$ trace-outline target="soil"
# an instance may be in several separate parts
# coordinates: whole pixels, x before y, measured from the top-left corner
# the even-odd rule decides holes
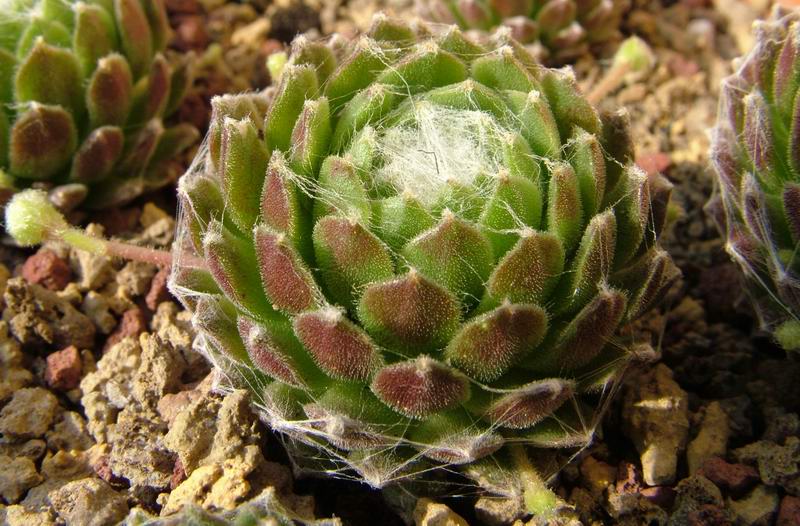
[[[759,328],[743,294],[739,274],[704,207],[714,188],[708,156],[708,131],[716,119],[717,89],[731,62],[750,43],[749,21],[768,10],[756,2],[689,0],[674,1],[634,0],[623,31],[638,34],[653,47],[657,64],[647,76],[630,79],[602,103],[603,110],[627,110],[637,144],[637,163],[646,171],[661,171],[673,184],[674,218],[662,241],[684,275],[659,308],[628,329],[639,337],[649,337],[657,355],[630,367],[594,441],[550,482],[567,505],[550,521],[525,516],[519,503],[468,491],[454,497],[412,500],[396,491],[375,491],[351,480],[295,476],[279,440],[251,412],[245,392],[216,393],[214,371],[191,349],[195,335],[188,316],[165,289],[166,269],[90,256],[51,243],[32,253],[9,245],[0,247],[0,293],[3,308],[0,324],[0,524],[116,524],[134,511],[165,516],[191,504],[212,510],[233,508],[271,488],[295,518],[338,517],[343,524],[454,524],[800,525],[800,361],[777,348]],[[225,3],[220,0],[167,0],[177,51],[194,51],[201,57],[198,83],[176,118],[207,127],[210,96],[262,88],[270,83],[265,57],[289,44],[294,34],[356,34],[379,9],[409,17],[412,0],[325,0]],[[113,211],[81,218],[91,229],[150,246],[169,247],[174,231],[175,195],[168,190]],[[586,57],[574,65],[579,81],[588,88],[609,68],[609,59]]]

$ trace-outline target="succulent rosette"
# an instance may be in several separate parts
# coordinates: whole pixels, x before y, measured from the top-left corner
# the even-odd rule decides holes
[[[489,31],[502,26],[510,28],[514,38],[523,44],[536,46],[539,57],[551,63],[564,63],[582,55],[593,47],[619,39],[621,21],[630,4],[629,0],[435,0],[430,1],[418,1],[419,11],[426,18],[442,23],[456,24],[463,29]]]
[[[170,32],[162,0],[10,0],[3,3],[0,19],[0,172],[5,189],[18,189],[37,184],[47,187],[69,184],[72,192],[92,207],[113,206],[174,180],[180,173],[180,168],[169,164],[171,159],[198,139],[198,130],[187,124],[167,125],[163,119],[175,110],[191,82],[190,67],[187,59],[169,63],[163,54]]]
[[[712,158],[719,187],[710,207],[727,242],[726,249],[743,271],[747,289],[763,325],[785,349],[800,349],[800,284],[800,258],[796,257],[800,235],[800,104],[797,99],[800,82],[800,16],[795,12],[785,12],[778,7],[769,21],[757,22],[755,27],[756,45],[747,55],[738,60],[735,73],[724,80],[717,123],[713,131]]]
[[[541,68],[519,44],[501,34],[487,46],[472,42],[455,26],[431,29],[377,17],[368,33],[354,40],[295,41],[277,86],[263,94],[217,97],[205,152],[179,184],[183,213],[171,288],[191,310],[209,356],[234,383],[252,389],[265,420],[300,443],[326,452],[313,454],[353,468],[376,487],[414,471],[413,466],[426,463],[469,464],[511,443],[546,447],[579,446],[591,438],[599,404],[632,355],[630,337],[617,337],[617,329],[649,309],[677,276],[677,269],[657,243],[672,186],[664,178],[636,169],[625,114],[600,115],[582,96],[569,72]]]

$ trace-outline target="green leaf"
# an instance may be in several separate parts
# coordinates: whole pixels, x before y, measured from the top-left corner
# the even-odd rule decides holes
[[[480,382],[491,382],[497,380],[506,372],[523,356],[535,348],[543,339],[547,332],[547,315],[543,309],[535,305],[506,303],[495,309],[471,320],[462,327],[448,345],[444,355],[448,361]]]
[[[483,295],[484,284],[488,278],[494,261],[491,245],[486,237],[474,226],[446,211],[438,225],[414,238],[403,247],[401,255],[407,265],[452,292],[460,300],[466,303],[477,303]]]
[[[529,92],[509,91],[504,94],[512,111],[511,121],[519,129],[519,133],[526,139],[533,152],[537,155],[552,159],[559,159],[561,155],[561,142],[558,125],[546,100],[539,91],[534,90]]]
[[[326,216],[318,221],[314,227],[313,238],[316,259],[328,298],[333,302],[351,310],[367,283],[391,279],[394,275],[394,265],[388,249],[376,236],[355,220],[333,216]]]
[[[286,67],[281,77],[281,83],[268,111],[265,122],[265,137],[267,146],[271,150],[278,150],[288,153],[292,146],[292,132],[307,100],[316,94],[319,88],[317,77],[312,67],[308,66],[290,66]]]
[[[497,178],[496,185],[485,206],[479,223],[482,231],[491,242],[495,259],[498,260],[508,252],[516,243],[519,238],[519,232],[527,227],[534,229],[539,227],[542,217],[542,196],[538,185],[525,178],[501,173]]]
[[[130,64],[134,79],[138,79],[147,72],[155,52],[153,48],[153,37],[151,27],[141,0],[114,0],[114,14],[119,32],[121,47]]]
[[[377,342],[392,349],[416,355],[425,352],[431,352],[445,347],[458,327],[460,316],[460,308],[456,299],[449,291],[412,270],[404,276],[391,280],[375,283],[367,287],[359,302],[357,312],[362,325]]]
[[[75,55],[70,51],[50,45],[40,39],[34,46],[30,53],[20,64],[16,74],[15,83],[16,102],[35,102],[49,105],[60,106],[71,113],[74,119],[79,123],[82,118],[85,107],[81,68]]]
[[[263,187],[268,161],[266,148],[260,138],[254,123],[250,119],[240,120],[226,119],[223,125],[222,152],[222,182],[228,204],[227,211],[242,232],[250,232],[258,217],[261,206],[259,189]]]
[[[86,92],[87,107],[89,114],[90,126],[96,128],[105,125],[112,125],[121,126],[126,123],[132,106],[133,98],[133,79],[128,62],[122,55],[112,54],[100,59],[97,67],[91,77]]]
[[[84,76],[88,77],[96,68],[100,59],[110,54],[118,48],[118,36],[112,15],[100,6],[82,3],[75,4],[76,25],[73,37],[72,47],[80,63]]]
[[[550,168],[550,180],[548,190],[547,215],[547,225],[548,231],[559,237],[567,254],[571,254],[581,237],[584,218],[583,208],[581,203],[580,186],[576,173],[569,164],[563,162],[554,163]]]
[[[525,66],[515,57],[512,47],[503,46],[499,49],[477,59],[471,65],[471,76],[477,81],[491,88],[502,91],[510,90],[527,93],[537,88],[537,83]]]
[[[14,176],[27,179],[46,180],[57,174],[68,165],[77,146],[77,130],[71,114],[58,106],[42,105],[34,103],[18,115],[11,129],[9,153],[9,161],[10,171]]]
[[[292,147],[290,157],[290,161],[293,167],[298,172],[313,177],[319,170],[320,164],[328,151],[331,139],[331,120],[329,104],[325,96],[318,99],[306,101],[292,132]]]
[[[545,305],[561,277],[565,263],[565,256],[562,244],[558,237],[548,233],[528,229],[523,231],[517,244],[500,260],[489,279],[487,289],[490,295],[499,302],[506,300],[515,303]]]

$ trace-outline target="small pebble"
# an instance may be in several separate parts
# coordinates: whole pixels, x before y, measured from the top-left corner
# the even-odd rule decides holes
[[[800,497],[788,495],[783,497],[780,506],[776,522],[776,526],[795,526],[800,524]]]
[[[72,273],[68,264],[53,252],[47,249],[43,249],[38,252],[27,259],[22,268],[22,276],[29,284],[37,284],[53,291],[59,291],[65,288],[72,278]]]
[[[167,300],[170,296],[167,287],[167,283],[170,273],[170,269],[166,267],[162,267],[152,279],[149,291],[147,293],[145,300],[146,305],[151,311],[155,311],[160,303]]]
[[[759,482],[759,475],[756,469],[751,466],[743,464],[731,464],[718,457],[711,457],[705,461],[699,473],[713,482],[723,490],[728,491],[733,497],[738,497],[742,496]]]
[[[137,337],[146,330],[146,319],[143,311],[138,308],[133,308],[124,312],[121,320],[116,330],[108,337],[103,350],[103,354],[114,345],[119,342],[128,337]]]
[[[58,400],[50,391],[38,387],[21,389],[15,393],[12,399],[0,412],[0,432],[8,437],[23,439],[36,438],[43,436],[53,423],[58,407]]]
[[[46,359],[47,365],[45,373],[45,380],[51,388],[63,391],[67,391],[73,389],[79,385],[81,379],[82,367],[82,360],[78,349],[74,346],[70,346],[62,350],[49,354]]]

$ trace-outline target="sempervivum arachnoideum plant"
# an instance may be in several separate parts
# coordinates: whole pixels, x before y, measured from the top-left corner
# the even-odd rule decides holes
[[[182,239],[170,286],[192,311],[211,358],[232,378],[252,388],[267,420],[276,428],[355,468],[375,486],[406,474],[419,461],[466,465],[511,444],[553,447],[583,443],[591,436],[597,400],[628,361],[631,341],[615,336],[617,328],[646,311],[678,274],[669,257],[657,244],[671,188],[661,176],[647,176],[632,164],[632,148],[623,114],[601,117],[580,94],[570,73],[538,67],[520,45],[508,38],[483,47],[465,38],[455,26],[437,32],[378,17],[369,33],[355,40],[295,41],[277,87],[265,94],[216,98],[206,154],[181,181]],[[518,449],[508,456],[523,470],[530,466]]]
[[[713,131],[712,159],[716,170],[719,191],[711,203],[721,231],[727,238],[726,249],[743,271],[748,290],[764,327],[773,332],[778,342],[786,349],[800,349],[800,284],[800,261],[797,251],[800,234],[800,103],[798,97],[800,82],[800,16],[795,12],[787,13],[777,9],[770,20],[755,25],[756,43],[753,49],[738,62],[736,72],[724,80],[717,123]]]
[[[163,55],[170,33],[162,0],[9,0],[0,15],[0,174],[4,174],[2,184],[7,188],[23,188],[39,182],[49,186],[76,183],[69,188],[78,195],[89,194],[87,205],[94,207],[109,207],[130,199],[145,191],[162,186],[180,175],[168,161],[197,140],[198,131],[187,123],[168,127],[162,119],[176,109],[191,81],[188,59],[170,65]]]
[[[511,29],[513,37],[523,44],[536,46],[539,57],[550,63],[563,63],[578,57],[593,47],[619,38],[621,19],[631,3],[627,0],[435,0],[431,1],[418,1],[420,13],[425,17],[435,21],[459,25],[463,29],[488,31],[504,25]]]

